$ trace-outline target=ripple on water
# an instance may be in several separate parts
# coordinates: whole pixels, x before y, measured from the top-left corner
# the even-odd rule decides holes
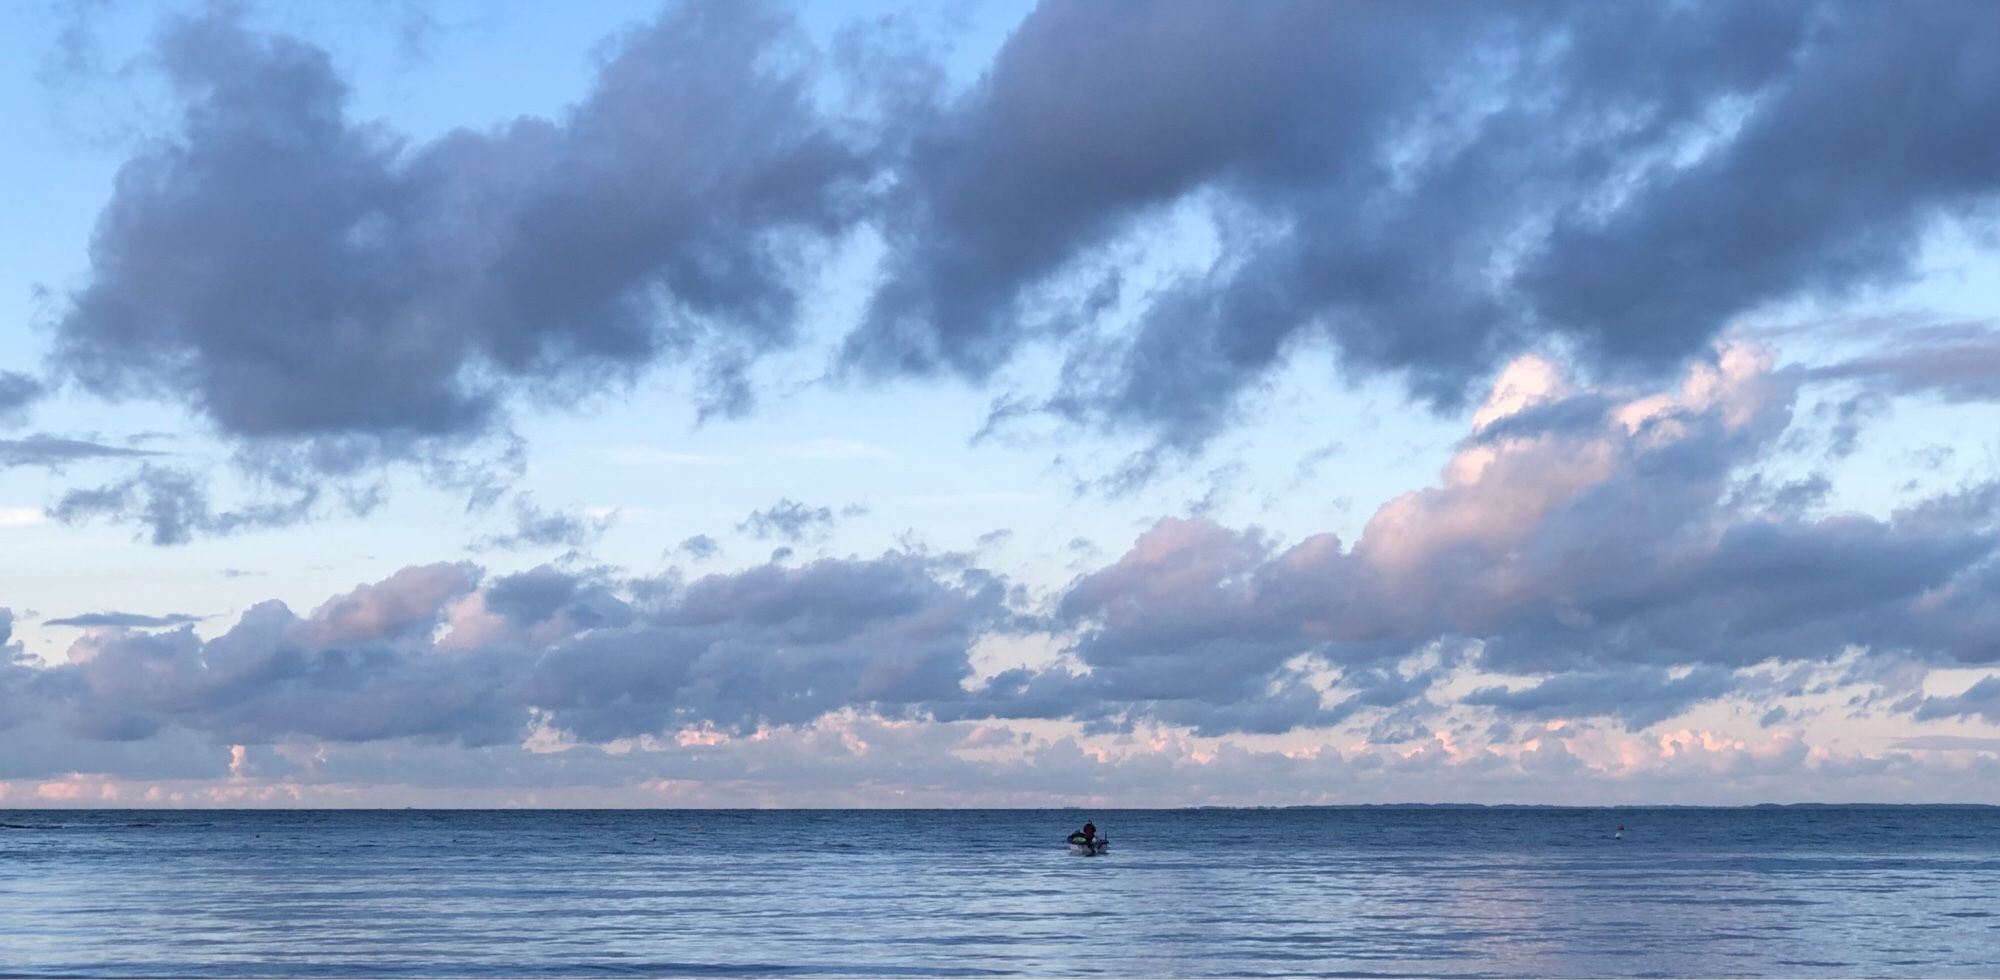
[[[1059,842],[1081,815],[1056,811],[725,812],[77,813],[55,823],[42,814],[1,814],[0,850],[0,975],[211,976],[601,976],[1408,975],[1988,975],[2000,973],[2000,931],[1974,924],[2000,903],[2000,810],[1556,810],[1366,808],[1307,810],[1093,811],[1090,816],[1120,839],[1121,854],[1078,861]],[[1620,822],[1644,834],[1609,847],[1600,830]]]

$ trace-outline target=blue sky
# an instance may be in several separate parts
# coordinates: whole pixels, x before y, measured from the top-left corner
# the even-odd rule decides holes
[[[1218,6],[589,4],[19,6],[0,14],[0,104],[15,131],[0,177],[17,190],[0,255],[0,804],[549,805],[1983,800],[2000,784],[2000,483],[2000,252],[1994,245],[2000,150],[1983,126],[2000,97],[1992,18],[1968,2],[1885,24],[1869,6],[1698,4],[1668,9],[1272,4],[1235,19]]]

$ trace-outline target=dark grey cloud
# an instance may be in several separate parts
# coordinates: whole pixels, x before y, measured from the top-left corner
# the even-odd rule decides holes
[[[1616,399],[1602,393],[1586,393],[1531,405],[1480,426],[1462,445],[1494,444],[1511,440],[1593,433],[1602,430],[1610,413],[1617,405]]]
[[[1952,401],[2000,401],[2000,334],[1988,332],[1929,344],[1910,346],[1858,357],[1813,371],[1813,377],[1825,379],[1857,379],[1899,394],[1932,393]]]
[[[341,741],[413,736],[486,745],[513,737],[519,719],[493,688],[508,669],[502,652],[467,650],[449,658],[425,653],[449,603],[471,591],[478,572],[469,565],[416,566],[328,601],[304,618],[274,600],[256,604],[222,635],[205,641],[186,627],[159,633],[116,632],[89,635],[71,648],[69,664],[44,671],[42,706],[71,732],[89,739],[136,740],[175,730],[195,730],[223,742],[264,742],[284,733]]]
[[[1949,718],[1977,718],[1989,724],[2000,724],[2000,677],[1990,676],[1982,679],[1960,694],[1942,697],[1925,697],[1916,708],[1913,716],[1920,721]]]
[[[719,556],[722,551],[720,544],[713,538],[704,534],[697,534],[684,539],[675,550],[697,560],[705,560]]]
[[[11,729],[22,721],[39,714],[44,710],[47,693],[47,672],[31,664],[27,657],[24,645],[12,637],[16,615],[10,607],[0,606],[0,730]]]
[[[1829,432],[1829,453],[1838,458],[1850,457],[1857,449],[1863,424],[1886,407],[1886,397],[1876,391],[1866,391],[1845,399],[1834,408],[1835,420]]]
[[[58,469],[68,464],[86,461],[157,457],[165,454],[154,451],[112,446],[92,441],[68,438],[42,433],[27,436],[21,439],[0,440],[0,469],[15,467],[39,467]]]
[[[1804,291],[1834,296],[1907,273],[1920,237],[1939,218],[1982,220],[1979,211],[2000,186],[2000,135],[1974,121],[2000,112],[2000,26],[1981,3],[1956,1],[1900,12],[1868,4],[1834,4],[1818,8],[1796,47],[1777,49],[1782,72],[1751,107],[1738,132],[1696,163],[1659,171],[1632,198],[1601,214],[1567,213],[1550,234],[1551,247],[1521,277],[1545,315],[1570,323],[1618,323],[1594,338],[1614,352],[1677,353],[1739,311]],[[1782,8],[1765,8],[1753,17],[1787,16]],[[1923,93],[1914,106],[1898,93]]]
[[[142,525],[151,543],[163,546],[185,544],[199,535],[223,535],[294,525],[315,514],[322,494],[317,486],[300,486],[290,498],[218,510],[211,502],[206,481],[190,470],[146,465],[122,480],[96,487],[73,488],[65,492],[47,512],[56,519],[73,525],[101,519]]]
[[[1155,723],[1187,727],[1196,735],[1213,736],[1239,732],[1273,734],[1337,723],[1352,714],[1351,710],[1327,707],[1320,691],[1301,673],[1273,670],[1257,675],[1250,664],[1223,689],[1202,689],[1168,680],[1134,683],[1130,672],[1079,672],[1064,666],[1043,669],[1017,668],[1004,671],[978,685],[970,694],[928,705],[933,717],[944,720],[1011,719],[1065,719],[1082,722],[1087,733],[1129,731],[1141,724]]]
[[[147,396],[183,400],[225,435],[250,440],[327,441],[377,457],[475,438],[502,426],[505,407],[521,394],[560,404],[662,360],[696,364],[711,381],[713,404],[733,407],[741,397],[741,369],[754,352],[790,341],[797,295],[792,272],[799,243],[839,232],[852,221],[865,162],[815,110],[811,63],[786,15],[757,4],[692,2],[621,38],[586,97],[557,120],[525,117],[487,131],[457,130],[425,144],[349,116],[349,91],[325,52],[293,38],[254,33],[225,12],[171,20],[158,38],[158,61],[185,108],[178,132],[148,143],[123,166],[93,238],[90,274],[57,322],[55,361],[89,391],[108,397]]]
[[[838,523],[835,513],[830,507],[811,507],[787,498],[783,498],[769,507],[751,512],[736,528],[762,540],[777,538],[794,543],[810,538],[824,537]]]
[[[1258,730],[1279,731],[1334,719],[1317,692],[1286,668],[1287,661],[1312,649],[1300,643],[1295,620],[1275,616],[1246,579],[1270,555],[1270,544],[1258,533],[1208,533],[1212,526],[1199,521],[1157,526],[1150,538],[1113,564],[1078,579],[1061,599],[1058,614],[1063,620],[1087,628],[1075,648],[1079,660],[1090,668],[1088,686],[1100,700],[1118,705],[1136,701],[1150,702],[1149,711],[1181,715],[1207,729],[1249,723],[1244,710],[1260,710]],[[1220,711],[1226,717],[1209,720],[1209,714]],[[1174,567],[1159,564],[1169,554]]]
[[[1728,695],[1738,688],[1733,670],[1704,666],[1677,678],[1661,667],[1642,666],[1617,670],[1578,671],[1560,674],[1519,690],[1491,686],[1472,691],[1461,699],[1462,704],[1490,706],[1506,713],[1541,719],[1563,719],[1608,715],[1618,717],[1629,729],[1641,729],[1672,717],[1696,703]]]
[[[564,629],[569,631],[624,626],[636,619],[636,613],[627,602],[615,595],[609,583],[544,565],[530,570],[496,579],[483,592],[485,608],[504,617],[516,627],[526,629],[560,620]]]
[[[1429,741],[1433,736],[1434,728],[1430,721],[1428,705],[1420,703],[1410,703],[1401,705],[1379,717],[1370,727],[1367,733],[1368,741],[1375,744],[1391,745],[1404,743]]]
[[[276,602],[253,607],[229,632],[206,643],[186,629],[164,633],[122,633],[92,642],[87,659],[65,675],[74,688],[64,712],[73,731],[100,738],[143,738],[168,727],[192,728],[229,742],[263,742],[286,733],[340,741],[412,736],[453,740],[474,746],[516,738],[521,723],[516,711],[479,672],[504,676],[508,665],[499,654],[472,650],[457,660],[412,655],[388,637],[357,638],[334,646],[311,642],[315,621],[301,622]]]
[[[531,494],[516,494],[513,503],[514,528],[508,533],[484,537],[474,544],[474,548],[513,550],[538,547],[560,547],[574,550],[586,547],[600,538],[616,519],[616,514],[594,517],[560,511],[547,510],[534,503]]]
[[[933,703],[961,698],[960,682],[970,674],[969,650],[978,637],[1008,616],[1002,582],[980,571],[952,571],[925,558],[892,553],[873,560],[818,561],[796,568],[766,565],[737,574],[699,578],[626,631],[602,631],[580,639],[543,663],[530,698],[562,726],[590,740],[645,734],[683,725],[706,723],[741,732],[763,724],[797,725],[845,708],[865,708],[892,716],[918,714]]]
[[[1180,203],[1200,200],[1224,216],[1222,260],[1141,300],[1136,322],[1078,336],[1053,411],[1076,419],[1143,426],[1170,447],[1197,447],[1233,418],[1241,398],[1287,358],[1330,347],[1350,372],[1399,372],[1419,396],[1449,404],[1502,357],[1553,333],[1617,367],[1654,369],[1699,351],[1730,319],[1774,300],[1831,296],[1904,276],[1919,238],[1940,221],[1984,222],[2000,179],[2000,141],[1983,122],[2000,109],[1999,28],[1982,2],[1928,4],[1913,16],[1866,4],[1704,3],[1615,10],[1587,2],[1527,6],[1266,3],[1248,11],[1186,2],[1130,10],[1054,1],[1040,4],[1006,43],[983,79],[914,140],[887,218],[890,273],[846,351],[850,362],[878,374],[948,370],[983,379],[1020,347],[1075,319],[1037,314],[1112,263],[1104,248]]]
[[[157,628],[180,626],[200,621],[203,617],[181,613],[151,615],[122,612],[96,612],[43,620],[45,625],[78,627]]]
[[[978,85],[917,137],[888,223],[892,273],[848,347],[850,359],[878,371],[953,370],[982,377],[998,366],[1024,338],[1017,316],[1028,288],[1062,269],[1146,212],[1239,168],[1283,180],[1337,155],[1417,82],[1387,68],[1416,61],[1433,38],[1422,18],[1391,9],[1283,3],[1238,12],[1185,3],[1133,13],[1077,3],[1044,3],[1019,26]]]
[[[0,425],[12,425],[18,423],[25,414],[26,408],[41,398],[46,392],[44,385],[38,379],[26,374],[9,371],[0,371]]]
[[[1727,499],[1730,508],[1791,516],[1798,516],[1822,504],[1833,489],[1830,479],[1818,473],[1795,479],[1772,478],[1760,473],[1753,473],[1732,488]]]

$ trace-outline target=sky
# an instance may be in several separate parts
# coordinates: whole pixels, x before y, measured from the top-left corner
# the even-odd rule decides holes
[[[1193,3],[302,3],[81,2],[0,7],[0,109],[9,123],[0,262],[0,806],[1146,806],[1422,802],[1517,803],[2000,802],[2000,127],[2000,16],[1989,3]]]

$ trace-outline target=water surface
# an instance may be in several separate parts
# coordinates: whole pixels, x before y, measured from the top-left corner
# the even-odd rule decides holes
[[[0,976],[871,975],[2000,976],[2000,809],[1944,807],[1714,809],[1376,808],[1125,811],[0,811],[0,959]],[[1062,839],[1088,816],[1115,842],[1111,856],[1072,857]]]

